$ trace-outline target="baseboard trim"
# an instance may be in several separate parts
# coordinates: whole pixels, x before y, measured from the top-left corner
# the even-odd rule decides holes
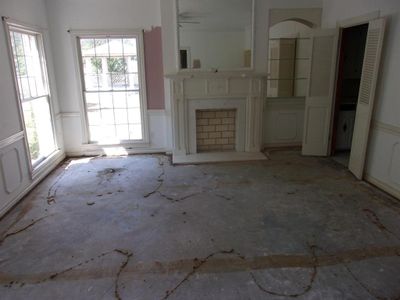
[[[105,148],[92,149],[88,150],[77,150],[79,149],[74,150],[74,149],[66,151],[66,156],[69,157],[78,157],[97,156],[101,155],[110,156],[133,155],[138,154],[152,154],[165,153],[169,153],[172,151],[165,148],[146,148],[126,149],[122,150],[118,149],[120,147],[115,147],[115,151],[110,148],[108,148],[112,150],[105,152]]]
[[[278,148],[301,147],[302,147],[302,143],[300,142],[296,142],[290,143],[290,142],[288,143],[266,143],[263,145],[263,149]]]
[[[382,190],[387,193],[400,200],[400,190],[394,187],[389,185],[378,179],[374,177],[369,174],[365,174],[364,179],[366,181]]]
[[[13,207],[38,185],[42,180],[60,164],[66,157],[65,153],[59,152],[61,153],[56,156],[55,156],[53,160],[49,162],[47,166],[42,169],[40,173],[38,173],[34,180],[17,195],[16,197],[3,207],[1,208],[0,213],[0,218],[1,218]]]

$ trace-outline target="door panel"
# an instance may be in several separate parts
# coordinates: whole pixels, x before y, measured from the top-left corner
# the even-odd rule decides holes
[[[334,85],[336,66],[339,29],[314,30],[311,37],[312,48],[308,88],[305,107],[305,120],[302,153],[303,155],[326,156],[328,155],[329,138],[333,100],[334,96]]]
[[[378,76],[385,26],[385,19],[377,19],[369,23],[367,39],[361,80],[354,129],[349,165],[350,171],[359,179],[363,179],[364,168],[371,121],[375,97],[376,85]]]

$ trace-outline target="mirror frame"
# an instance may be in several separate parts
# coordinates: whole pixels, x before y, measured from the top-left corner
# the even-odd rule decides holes
[[[178,21],[179,13],[179,5],[178,0],[174,0],[175,9],[174,10],[175,16],[174,14],[175,40],[175,53],[176,69],[178,72],[212,72],[214,73],[219,72],[250,71],[254,71],[255,45],[255,11],[256,1],[252,0],[252,7],[251,28],[251,66],[247,68],[242,68],[220,69],[214,68],[208,69],[202,68],[196,69],[190,68],[192,69],[182,69],[180,66],[180,46],[179,23],[179,19]]]

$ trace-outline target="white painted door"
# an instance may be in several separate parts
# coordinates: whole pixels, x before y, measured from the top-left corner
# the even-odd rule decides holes
[[[329,155],[328,154],[332,110],[334,98],[334,87],[336,67],[339,29],[326,29],[322,30],[316,30],[311,33],[311,58],[310,65],[309,80],[305,106],[305,116],[302,151],[302,155],[325,156]]]
[[[369,25],[365,52],[358,100],[354,130],[349,165],[350,171],[359,179],[363,178],[364,169],[368,140],[375,97],[376,85],[378,76],[385,26],[385,19],[378,19],[370,22]]]

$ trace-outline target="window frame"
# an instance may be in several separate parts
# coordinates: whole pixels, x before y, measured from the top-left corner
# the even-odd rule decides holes
[[[142,147],[149,146],[148,118],[147,113],[147,95],[145,70],[144,47],[143,30],[137,29],[129,29],[127,30],[67,30],[71,35],[72,43],[74,51],[74,58],[77,82],[81,99],[80,100],[80,109],[82,128],[82,142],[84,145],[107,146],[126,146],[137,145]],[[142,140],[121,140],[120,143],[106,143],[91,141],[90,136],[87,105],[85,97],[85,92],[84,73],[82,56],[80,42],[81,38],[136,38],[137,44],[137,48],[139,89],[140,111],[142,123]]]
[[[21,125],[24,139],[24,143],[27,156],[28,171],[31,179],[34,180],[40,173],[43,167],[60,151],[57,134],[51,90],[50,82],[44,38],[44,30],[38,26],[32,25],[17,21],[7,17],[2,17],[5,31],[10,66],[12,73],[18,108],[20,125]],[[15,59],[11,39],[11,32],[18,32],[23,34],[34,35],[37,43],[41,69],[42,72],[45,94],[25,99],[21,93],[21,88],[19,83],[18,76],[14,60]],[[50,116],[50,122],[53,134],[54,151],[47,156],[40,159],[33,164],[32,161],[28,139],[26,124],[22,106],[24,101],[25,102],[33,101],[42,98],[46,98],[49,106]]]

